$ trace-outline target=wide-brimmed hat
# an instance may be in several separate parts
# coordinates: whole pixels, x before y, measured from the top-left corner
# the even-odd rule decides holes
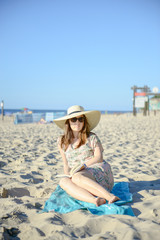
[[[84,116],[86,117],[89,124],[89,129],[90,131],[96,127],[100,120],[101,115],[100,111],[95,110],[91,111],[85,111],[83,107],[78,105],[75,105],[68,108],[67,113],[67,115],[63,117],[56,119],[54,119],[55,124],[59,127],[64,130],[64,128],[66,120],[82,115],[86,115]]]

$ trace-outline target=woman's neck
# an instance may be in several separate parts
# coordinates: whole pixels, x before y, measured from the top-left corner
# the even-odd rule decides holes
[[[79,132],[73,132],[74,139],[79,139]]]

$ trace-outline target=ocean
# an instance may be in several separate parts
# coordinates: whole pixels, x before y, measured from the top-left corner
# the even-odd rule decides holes
[[[66,115],[67,113],[67,111],[65,110],[56,110],[40,109],[30,109],[27,111],[32,111],[34,113],[42,113],[55,112],[53,113],[64,112]],[[8,115],[8,116],[16,113],[20,113],[21,112],[22,114],[22,109],[4,109],[4,115]],[[100,110],[101,112],[101,114],[119,114],[126,113],[130,113],[133,111],[110,111]],[[0,110],[0,115],[1,113],[1,108]]]

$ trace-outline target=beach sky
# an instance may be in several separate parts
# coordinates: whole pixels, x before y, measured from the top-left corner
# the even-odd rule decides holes
[[[83,106],[87,109],[112,110],[132,110],[132,99],[133,93],[131,87],[135,85],[142,87],[146,84],[152,91],[153,87],[160,87],[160,0],[62,0],[0,0],[0,101],[4,100],[5,108],[18,108],[27,107],[31,109],[65,109],[74,104],[78,104]]]

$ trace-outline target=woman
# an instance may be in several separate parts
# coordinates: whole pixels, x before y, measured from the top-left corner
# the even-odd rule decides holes
[[[58,139],[58,147],[63,160],[64,166],[64,173],[69,175],[71,169],[78,163],[84,163],[86,167],[82,170],[76,173],[71,177],[65,177],[60,180],[60,184],[61,188],[65,190],[68,194],[75,198],[79,200],[88,202],[93,203],[97,206],[99,206],[106,203],[106,199],[109,204],[119,200],[119,198],[110,193],[113,187],[114,183],[113,176],[110,165],[105,161],[103,159],[103,148],[99,139],[91,130],[96,127],[99,122],[100,118],[100,111],[84,111],[83,107],[76,105],[69,108],[66,116],[53,121],[57,124],[57,126],[64,130],[64,135]]]

